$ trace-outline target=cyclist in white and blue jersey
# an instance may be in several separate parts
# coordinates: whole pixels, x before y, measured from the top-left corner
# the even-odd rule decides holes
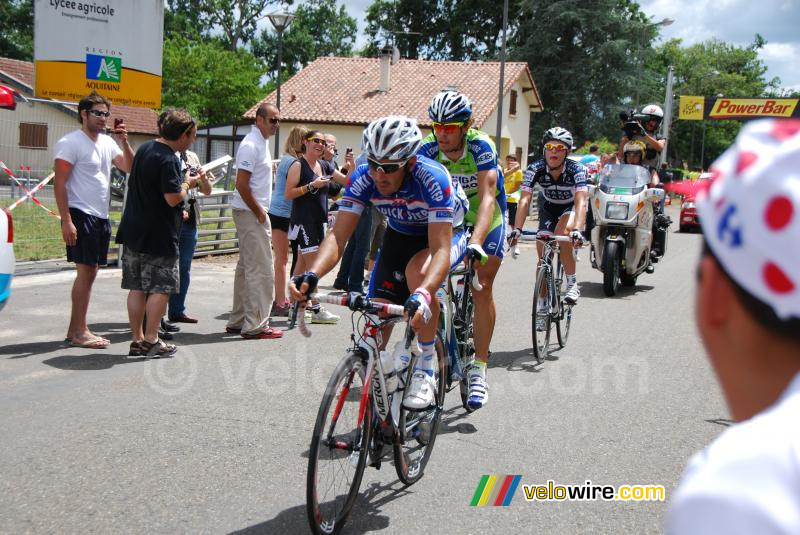
[[[364,131],[362,147],[368,162],[354,171],[339,205],[339,213],[333,230],[323,241],[316,259],[309,271],[293,279],[290,288],[295,299],[302,301],[315,290],[318,280],[332,269],[342,256],[347,241],[354,231],[361,213],[369,201],[388,218],[388,228],[371,276],[368,296],[377,300],[405,305],[412,327],[416,330],[422,354],[417,360],[403,403],[408,409],[423,409],[434,403],[436,363],[434,343],[439,307],[432,300],[451,269],[462,261],[466,251],[466,241],[462,226],[468,202],[460,187],[452,182],[448,171],[437,162],[416,154],[422,139],[421,133],[414,119],[401,116],[389,116],[370,123]]]
[[[539,183],[542,189],[540,194],[544,199],[541,209],[538,233],[542,235],[559,235],[570,236],[574,245],[580,245],[584,239],[580,230],[584,227],[588,191],[585,166],[567,157],[573,145],[573,139],[570,132],[560,127],[553,127],[545,132],[542,142],[544,158],[531,163],[525,172],[521,189],[523,193],[520,200],[514,229],[509,239],[512,245],[516,244],[527,215],[535,183]],[[564,300],[571,304],[576,304],[580,294],[576,279],[576,263],[569,243],[559,243],[561,260],[564,266],[567,284]],[[540,257],[542,253],[542,245],[537,242],[537,249]]]

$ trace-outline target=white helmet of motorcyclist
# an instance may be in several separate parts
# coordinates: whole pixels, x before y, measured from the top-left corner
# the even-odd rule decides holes
[[[663,119],[664,115],[663,109],[659,106],[655,104],[649,104],[642,108],[640,115],[647,117],[647,120],[651,120],[655,119],[659,125]]]
[[[646,147],[644,143],[638,140],[633,140],[626,143],[623,149],[623,159],[624,163],[629,163],[628,158],[629,154],[640,154],[639,164],[644,160],[646,152]]]

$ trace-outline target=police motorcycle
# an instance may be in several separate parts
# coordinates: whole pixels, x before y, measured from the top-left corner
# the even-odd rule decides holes
[[[597,185],[589,185],[589,200],[595,223],[590,236],[592,266],[603,273],[603,289],[607,296],[615,296],[620,286],[635,286],[638,276],[644,272],[652,272],[651,255],[653,248],[653,225],[656,207],[666,194],[661,188],[648,188],[651,178],[649,170],[639,165],[611,164],[604,167],[597,175]]]

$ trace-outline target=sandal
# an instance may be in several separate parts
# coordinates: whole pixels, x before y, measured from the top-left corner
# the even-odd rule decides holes
[[[103,338],[100,337],[96,338],[90,339],[84,342],[76,342],[74,338],[68,342],[69,347],[73,347],[89,349],[103,349],[107,348],[110,344],[110,342]]]
[[[141,351],[141,356],[159,358],[173,355],[177,351],[177,347],[173,344],[164,343],[160,338],[153,343],[151,343],[146,340],[142,340],[139,344]]]
[[[128,356],[143,356],[142,351],[141,342],[133,341],[130,345]]]

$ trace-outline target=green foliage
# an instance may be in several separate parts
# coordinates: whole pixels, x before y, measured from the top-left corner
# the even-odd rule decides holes
[[[578,154],[588,154],[591,145],[597,145],[599,150],[598,153],[615,154],[618,148],[618,141],[612,141],[605,137],[594,140],[586,140],[582,146],[573,153]]]
[[[344,5],[337,5],[337,0],[320,0],[299,5],[294,13],[295,17],[283,35],[282,62],[288,74],[292,75],[318,57],[327,55],[348,56],[352,54],[357,32],[357,20],[349,15]],[[253,40],[252,49],[255,55],[263,59],[273,70],[277,60],[278,41],[276,32],[264,29],[260,36]]]
[[[0,0],[0,57],[29,61],[33,61],[33,0]]]
[[[264,95],[259,80],[264,72],[264,64],[247,50],[230,51],[220,42],[192,42],[179,36],[166,41],[164,46],[162,102],[164,106],[184,107],[202,124],[216,124],[228,122],[238,118]]]
[[[397,46],[402,57],[414,59],[454,60],[459,61],[466,60],[495,59],[499,53],[502,27],[502,3],[498,11],[498,3],[484,0],[437,0],[424,2],[420,0],[375,0],[368,9],[366,15],[368,43],[362,53],[366,56],[374,56],[387,43]],[[511,26],[515,20],[509,20]]]
[[[559,125],[571,130],[579,144],[588,138],[604,135],[613,138],[618,136],[618,112],[632,103],[637,85],[641,83],[642,71],[637,60],[642,42],[646,46],[654,38],[656,26],[647,24],[646,18],[636,3],[628,0],[599,0],[589,3],[579,0],[556,0],[549,2],[518,2],[515,10],[520,21],[518,29],[511,40],[510,59],[525,61],[529,64],[544,104],[544,112],[533,114],[531,126],[531,140],[538,140],[542,132],[551,126]]]
[[[744,97],[765,97],[780,93],[780,79],[765,80],[766,66],[758,57],[758,50],[767,43],[757,33],[752,45],[740,47],[714,39],[683,48],[679,39],[670,40],[654,50],[646,65],[651,71],[666,73],[668,64],[674,67],[674,95],[680,95]],[[686,160],[691,168],[701,166],[706,167],[724,151],[734,140],[743,123],[739,121],[705,120],[705,142],[703,143],[703,123],[698,121],[687,121],[675,120],[671,126],[668,158],[676,164]],[[650,101],[663,102],[664,81],[647,95]],[[677,105],[674,110],[677,115]]]

